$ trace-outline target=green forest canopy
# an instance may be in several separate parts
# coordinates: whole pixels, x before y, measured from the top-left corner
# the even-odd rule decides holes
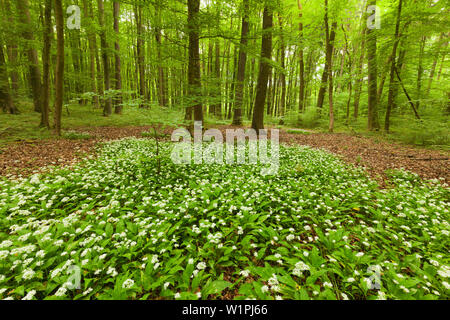
[[[0,95],[4,112],[19,113],[24,100],[32,97],[35,111],[40,112],[40,126],[52,127],[54,117],[57,133],[63,105],[71,103],[91,104],[108,116],[113,112],[120,114],[124,108],[170,108],[184,113],[186,120],[207,118],[228,121],[238,125],[250,120],[255,130],[268,123],[308,127],[322,126],[333,132],[335,126],[364,126],[371,130],[390,130],[390,122],[414,124],[432,131],[448,126],[450,90],[448,80],[448,8],[445,0],[335,0],[220,0],[97,1],[83,0],[1,0],[0,69]],[[372,28],[374,12],[367,8],[372,5],[379,7],[380,28]],[[80,29],[69,28],[76,20],[77,11],[72,5],[78,6],[80,14]]]

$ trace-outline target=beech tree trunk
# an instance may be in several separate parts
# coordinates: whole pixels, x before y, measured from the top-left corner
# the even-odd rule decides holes
[[[13,114],[17,114],[19,113],[14,104],[12,98],[10,91],[9,79],[7,75],[6,68],[5,56],[3,52],[3,45],[4,44],[0,43],[0,104],[2,107],[3,111]]]
[[[96,55],[95,34],[88,30],[87,35],[89,46],[89,62],[90,80],[89,78],[90,84],[90,89],[94,94],[92,102],[93,102],[95,108],[100,108],[96,79],[96,69],[95,71]],[[89,9],[87,0],[83,0],[84,14],[91,22],[92,20],[92,14]]]
[[[417,101],[416,105],[418,110],[420,107],[421,100],[422,94],[422,87],[423,67],[423,61],[424,53],[427,37],[423,36],[421,40],[419,52],[419,58],[417,76]]]
[[[50,89],[50,54],[52,35],[52,0],[45,0],[45,10],[44,23],[45,23],[43,35],[44,45],[42,61],[43,59],[43,75],[42,98],[42,104],[41,121],[40,126],[50,129],[49,118],[49,111]]]
[[[433,61],[432,68],[430,73],[429,80],[427,88],[427,95],[429,95],[431,90],[432,84],[434,77],[438,60],[439,58],[441,43],[441,42],[445,35],[444,33],[441,33],[440,38],[439,38],[436,50],[436,53]],[[448,44],[448,42],[447,42],[445,46],[449,45]]]
[[[385,126],[384,128],[386,133],[389,133],[390,125],[390,115],[392,107],[394,103],[396,89],[395,91],[396,82],[395,79],[396,62],[397,50],[399,42],[399,34],[401,18],[402,0],[399,0],[396,25],[395,32],[395,36],[392,54],[392,60],[390,74],[390,81],[389,88],[388,101],[385,119]]]
[[[272,38],[273,16],[272,7],[271,9],[266,2],[263,15],[263,30],[261,52],[260,68],[259,73],[256,91],[256,95],[253,113],[252,128],[258,131],[259,130],[264,129],[264,111],[267,89],[267,83],[271,68],[270,62],[272,54]]]
[[[299,61],[300,65],[299,76],[300,80],[299,95],[299,111],[301,112],[305,110],[305,64],[304,59],[303,28],[303,24],[301,21],[299,24],[300,37],[299,52]],[[303,16],[303,10],[301,2],[301,0],[298,0],[299,16],[301,20]]]
[[[114,112],[117,114],[121,114],[123,109],[122,104],[122,95],[120,91],[122,90],[121,64],[119,40],[116,37],[115,46],[115,90],[119,91],[115,97],[114,102],[114,108],[115,108]],[[114,26],[114,30],[117,37],[120,35],[119,29],[120,4],[121,3],[114,1],[113,6]]]
[[[64,88],[63,82],[64,80],[64,19],[62,5],[62,0],[55,0],[54,4],[55,6],[54,8],[56,24],[57,40],[57,59],[56,63],[55,84],[55,112],[54,114],[55,128],[56,133],[59,137],[61,134],[61,122]]]
[[[214,98],[218,100],[217,101],[214,105],[213,107],[214,115],[219,118],[221,117],[222,110],[221,95],[221,82],[220,61],[220,42],[216,40],[215,49],[215,64],[214,68],[216,83],[217,89],[217,93]]]
[[[318,95],[317,108],[320,112],[323,106],[326,90],[327,92],[327,83],[329,79],[329,74],[330,68],[329,63],[332,59],[333,49],[334,51],[333,45],[335,38],[335,34],[336,36],[335,30],[337,25],[335,24],[334,23],[329,34],[329,41],[326,41],[325,47],[326,49],[326,61],[323,72],[322,77],[321,84]]]
[[[137,43],[136,47],[137,55],[137,66],[139,77],[139,94],[141,99],[145,99],[147,95],[147,92],[145,76],[145,69],[144,62],[145,64],[144,53],[143,29],[142,22],[142,7],[139,5],[135,5],[135,15],[137,30]],[[139,106],[142,108],[145,107],[143,103]]]
[[[166,76],[164,66],[163,68],[164,61],[162,61],[161,48],[162,47],[161,30],[160,23],[161,25],[160,8],[160,4],[156,2],[155,7],[157,19],[157,24],[155,27],[155,35],[157,47],[158,67],[158,99],[160,106],[166,107],[168,103],[167,95]]]
[[[333,97],[333,66],[332,61],[333,55],[334,41],[335,35],[333,35],[333,30],[335,30],[337,26],[337,22],[333,22],[331,29],[331,35],[329,30],[328,5],[328,0],[325,0],[325,21],[326,43],[327,49],[326,60],[327,58],[326,65],[328,69],[327,73],[329,78],[328,81],[329,86],[328,90],[329,98],[329,132],[334,132],[334,118]]]
[[[360,54],[356,72],[355,90],[354,105],[354,109],[353,116],[354,120],[358,120],[359,110],[360,99],[362,88],[363,80],[362,76],[362,72],[363,64],[365,56],[366,48],[365,49],[366,43],[366,31],[365,27],[361,33],[362,39],[361,48],[361,52]]]
[[[235,105],[234,110],[233,125],[239,126],[242,125],[242,117],[243,95],[244,89],[245,73],[247,58],[247,48],[248,40],[247,38],[249,30],[249,18],[248,14],[249,10],[249,0],[243,0],[243,12],[241,32],[241,36],[239,52],[239,57],[237,77],[236,82]]]
[[[16,2],[19,15],[19,19],[23,26],[23,38],[28,41],[27,47],[28,47],[26,51],[28,58],[30,66],[29,67],[30,78],[29,78],[33,96],[34,108],[35,112],[41,112],[42,108],[42,99],[41,95],[42,91],[41,77],[41,73],[39,65],[38,54],[36,49],[31,45],[34,40],[33,31],[29,9],[28,0],[17,0]]]
[[[375,130],[379,130],[378,109],[377,86],[377,37],[376,33],[373,29],[367,28],[367,47],[368,69],[368,129],[371,131]],[[376,0],[370,0],[368,5],[376,6]]]
[[[18,51],[17,44],[13,42],[15,41],[10,40],[6,42],[7,50],[7,54],[9,62],[10,65],[14,65],[17,61]],[[14,69],[10,71],[10,74],[12,91],[11,95],[14,96],[16,95],[19,88],[19,77],[18,72]],[[12,12],[9,0],[4,0],[4,7],[6,12]],[[12,14],[8,15],[8,21],[12,26],[14,23],[14,19]],[[13,35],[17,35],[16,31]]]
[[[283,19],[281,15],[278,16],[279,19],[280,29],[280,46],[281,44],[280,53],[280,60],[282,71],[280,74],[281,96],[278,98],[280,98],[279,105],[279,116],[284,117],[286,106],[286,69],[285,71],[286,65],[285,57],[286,51],[286,47],[284,39],[283,30]]]
[[[104,9],[103,0],[98,0],[98,8],[100,33],[101,48],[103,64],[104,78],[104,87],[106,92],[110,90],[110,69],[108,53],[108,46],[106,38],[106,32],[104,22]],[[110,97],[105,97],[103,112],[103,116],[110,116],[112,113],[112,101]]]
[[[203,110],[201,100],[201,89],[200,66],[199,39],[199,35],[200,31],[198,17],[200,6],[200,0],[188,0],[188,16],[189,38],[189,61],[188,74],[189,94],[194,100],[193,108],[194,114],[194,121],[199,121],[203,122]],[[192,108],[191,110],[186,112],[192,112]]]

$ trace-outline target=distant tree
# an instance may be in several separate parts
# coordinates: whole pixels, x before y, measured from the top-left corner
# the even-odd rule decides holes
[[[299,74],[300,81],[299,88],[299,111],[304,111],[305,107],[305,73],[304,50],[304,40],[303,29],[304,27],[302,21],[300,21],[299,24],[300,41],[299,46],[299,61],[300,65]],[[303,11],[302,2],[301,0],[298,0],[299,16],[301,20],[303,16]]]
[[[366,31],[367,37],[367,49],[368,71],[368,130],[372,131],[375,130],[379,130],[378,109],[377,84],[377,35],[375,30],[368,27]],[[369,0],[368,5],[371,6],[376,6],[376,0]]]
[[[390,81],[389,88],[388,101],[385,120],[385,126],[384,128],[386,133],[389,133],[390,125],[390,116],[392,107],[394,103],[395,95],[396,80],[396,76],[395,72],[397,67],[396,63],[397,59],[397,50],[400,38],[400,30],[401,16],[403,0],[399,0],[397,15],[396,27],[395,28],[394,43],[391,56],[392,57],[390,73]]]
[[[44,24],[45,24],[43,36],[44,43],[43,56],[42,58],[43,62],[43,75],[42,98],[42,104],[41,121],[40,126],[50,129],[49,116],[50,90],[50,56],[51,42],[53,34],[52,27],[52,0],[45,0],[45,5]]]
[[[94,95],[92,101],[96,109],[100,108],[99,99],[99,92],[96,81],[97,76],[96,71],[96,62],[97,53],[96,38],[95,34],[92,29],[92,18],[93,20],[92,12],[92,8],[91,3],[87,0],[83,0],[83,6],[85,19],[85,23],[89,24],[87,27],[87,36],[89,51],[89,64],[90,80],[89,78],[90,85],[90,89]],[[97,68],[100,69],[100,67]]]
[[[37,112],[41,112],[42,108],[42,100],[41,93],[42,95],[41,73],[39,64],[39,60],[37,50],[34,48],[33,43],[35,41],[33,33],[34,29],[32,25],[31,18],[29,10],[29,5],[28,0],[17,0],[16,3],[19,15],[19,19],[23,26],[22,27],[23,32],[22,33],[23,38],[27,41],[27,49],[26,51],[29,65],[30,81],[31,86],[33,95],[34,109]]]
[[[100,31],[100,37],[102,57],[103,62],[104,80],[104,86],[106,92],[110,90],[110,69],[108,51],[108,46],[106,36],[105,20],[104,7],[103,0],[98,0],[98,15]],[[112,101],[110,97],[106,97],[104,102],[103,115],[106,116],[110,116],[112,113]]]
[[[142,22],[142,5],[139,3],[134,6],[134,13],[136,22],[137,34],[136,48],[138,75],[139,73],[139,95],[143,100],[147,96],[146,79],[145,75],[145,71],[144,42],[144,30]],[[140,106],[141,108],[145,105],[142,102]]]
[[[54,8],[56,25],[57,41],[57,57],[56,61],[55,84],[55,90],[56,94],[55,101],[55,114],[54,112],[55,128],[56,133],[59,137],[61,134],[61,124],[62,110],[64,91],[64,19],[62,5],[62,0],[54,0]]]
[[[115,90],[117,91],[116,96],[113,101],[116,114],[122,114],[122,96],[121,92],[122,88],[121,65],[120,50],[119,39],[118,38],[120,34],[119,29],[120,4],[120,3],[114,0],[113,5],[114,29],[116,37],[115,44],[114,42],[115,50],[114,54],[115,58]]]
[[[5,57],[3,51],[3,45],[4,44],[0,43],[0,104],[4,112],[7,112],[13,114],[17,114],[19,113],[13,102],[10,91],[10,87],[6,69]]]

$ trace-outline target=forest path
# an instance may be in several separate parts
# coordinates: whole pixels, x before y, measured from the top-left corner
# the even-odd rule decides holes
[[[385,171],[389,169],[405,169],[418,174],[425,179],[441,179],[450,185],[450,156],[449,152],[412,147],[385,141],[381,141],[371,138],[340,133],[316,133],[300,129],[282,129],[280,133],[280,142],[290,145],[303,145],[326,150],[335,154],[347,163],[365,167],[369,174],[383,185],[387,176]],[[98,142],[118,139],[126,137],[142,137],[142,133],[150,130],[151,126],[140,126],[138,127],[102,127],[79,129],[75,131],[88,133],[92,138],[81,140],[55,139],[45,140],[19,141],[9,145],[0,151],[0,176],[12,177],[17,176],[26,176],[39,172],[45,171],[47,166],[71,166],[89,154],[93,153]],[[165,127],[157,131],[170,135],[173,128]],[[236,129],[239,127],[227,126],[218,126],[222,131],[229,129]]]

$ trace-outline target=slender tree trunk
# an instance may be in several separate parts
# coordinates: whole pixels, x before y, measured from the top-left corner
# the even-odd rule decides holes
[[[215,110],[214,109],[215,105],[213,105],[211,101],[212,87],[212,83],[214,67],[213,60],[213,51],[214,47],[211,39],[209,39],[208,44],[208,49],[207,64],[206,62],[207,67],[207,71],[205,74],[206,82],[204,86],[202,86],[202,90],[204,93],[203,95],[206,99],[206,105],[209,109],[209,114],[214,114]]]
[[[379,104],[380,103],[382,102],[382,98],[385,82],[387,75],[387,71],[390,70],[390,65],[391,67],[393,57],[391,52],[391,54],[386,61],[383,66],[383,70],[384,69],[382,73],[381,79],[379,82],[377,94]]]
[[[236,45],[234,48],[233,60],[232,79],[230,87],[230,92],[228,98],[229,102],[228,105],[227,118],[228,120],[232,119],[232,112],[234,107],[234,103],[233,98],[235,94],[236,81],[238,64],[238,49]]]
[[[395,74],[397,50],[400,38],[399,32],[400,30],[401,15],[402,5],[403,0],[399,0],[397,15],[397,20],[395,29],[394,42],[392,53],[392,60],[390,74],[390,82],[389,87],[388,102],[385,120],[385,126],[384,128],[386,133],[389,133],[390,125],[390,115],[392,107],[393,106],[395,97],[394,94],[395,93],[394,88],[396,84],[395,78]]]
[[[317,109],[318,109],[320,113],[323,106],[326,90],[327,92],[327,82],[329,79],[329,75],[330,67],[327,63],[332,60],[332,56],[333,52],[334,49],[332,45],[328,45],[334,43],[336,26],[334,23],[329,34],[329,41],[326,41],[325,47],[326,49],[326,61],[323,72],[322,76],[321,85],[319,91],[317,105]]]
[[[379,129],[378,110],[377,85],[377,38],[376,31],[373,29],[367,28],[366,32],[367,34],[367,47],[368,69],[368,129],[371,131]],[[370,0],[369,5],[376,6],[376,0]]]
[[[193,107],[194,115],[194,121],[199,121],[203,122],[203,109],[200,95],[201,93],[200,64],[199,39],[200,27],[198,18],[200,7],[200,0],[188,0],[188,17],[189,39],[189,62],[188,73],[189,95],[194,98],[194,103]]]
[[[155,35],[157,48],[158,66],[158,94],[159,104],[164,107],[166,107],[168,103],[167,98],[167,91],[165,70],[163,66],[164,62],[162,59],[161,51],[162,47],[161,31],[161,19],[160,4],[157,2],[155,5],[157,24],[155,27]]]
[[[104,20],[105,18],[104,13],[104,9],[103,0],[98,0],[98,7],[100,34],[101,47],[103,64],[104,78],[104,86],[106,92],[110,90],[110,69],[108,51],[108,46],[106,38],[106,32]],[[110,97],[106,97],[103,112],[103,116],[110,116],[112,113],[112,101]]]
[[[62,5],[62,0],[55,0],[54,3],[55,7],[54,8],[56,24],[57,40],[57,55],[55,79],[55,90],[56,94],[55,99],[55,112],[54,114],[55,128],[56,133],[59,137],[61,134],[61,122],[62,110],[64,91],[64,29],[64,19]]]
[[[222,99],[221,95],[222,85],[221,81],[220,60],[220,43],[217,39],[215,46],[216,51],[215,54],[215,76],[217,89],[217,93],[214,98],[218,99],[213,108],[214,112],[214,115],[219,118],[221,118],[222,109],[222,105],[221,101]]]
[[[354,109],[353,116],[354,120],[358,120],[359,110],[360,99],[362,88],[363,82],[363,78],[362,74],[363,64],[365,56],[366,48],[365,49],[366,41],[366,29],[364,28],[361,34],[362,38],[361,51],[357,67],[356,76],[354,104]]]
[[[279,19],[280,29],[280,43],[281,41],[280,56],[281,68],[283,69],[280,75],[281,92],[279,108],[279,113],[281,117],[284,117],[286,108],[286,60],[285,62],[286,47],[284,39],[283,30],[283,19],[281,15],[278,16]]]
[[[276,79],[275,78],[275,72],[272,71],[274,70],[271,70],[268,77],[267,94],[266,105],[267,103],[266,111],[268,116],[271,116],[273,111],[273,98],[272,100],[274,90],[272,89],[275,87],[274,83]]]
[[[41,121],[40,126],[50,129],[49,117],[50,83],[50,57],[51,41],[53,36],[52,33],[52,0],[45,0],[45,13],[44,22],[45,24],[43,36],[44,43],[43,56],[43,75],[42,98],[42,104]]]
[[[344,25],[342,25],[343,35],[344,33],[345,45],[345,54],[348,58],[348,70],[346,79],[349,79],[343,84],[347,83],[348,85],[348,97],[346,105],[346,119],[345,124],[349,126],[350,118],[350,107],[353,91],[353,64],[354,58],[350,53],[350,48],[347,35],[346,29]]]
[[[6,64],[5,57],[3,51],[3,45],[0,41],[0,104],[4,112],[7,112],[13,114],[17,114],[19,113],[15,106],[10,92],[10,88],[9,81],[6,70]]]
[[[137,66],[139,77],[139,94],[141,99],[146,99],[147,95],[146,81],[145,76],[145,69],[144,62],[145,64],[144,51],[143,31],[142,18],[142,5],[135,5],[135,15],[137,30],[137,43],[136,47],[137,55]],[[144,108],[144,104],[142,101],[140,108]]]
[[[272,37],[273,17],[272,9],[266,2],[263,15],[263,29],[261,53],[260,67],[256,91],[256,95],[253,113],[252,128],[258,131],[259,130],[264,129],[264,108],[267,90],[267,83],[271,68],[270,62],[272,55]]]
[[[299,75],[300,79],[299,96],[299,111],[302,112],[304,111],[306,106],[305,103],[305,73],[304,50],[304,45],[303,40],[304,42],[303,29],[303,23],[301,22],[299,23],[300,39],[299,58],[300,68]],[[303,10],[301,2],[301,0],[298,0],[299,16],[301,20],[303,16]]]
[[[73,69],[75,76],[73,79],[74,87],[74,92],[72,92],[72,95],[77,96],[82,93],[82,88],[81,77],[82,73],[80,60],[79,31],[77,30],[68,30],[66,34],[68,37],[71,49],[71,54]],[[78,99],[79,103],[82,104],[82,99]]]
[[[421,108],[420,107],[421,100],[422,94],[422,87],[423,67],[423,60],[427,37],[423,36],[421,40],[419,52],[419,58],[417,76],[417,109]]]
[[[114,26],[115,36],[116,34],[115,49],[115,90],[118,91],[114,100],[114,106],[116,114],[122,114],[122,92],[121,94],[122,87],[121,66],[120,49],[119,40],[118,38],[120,33],[119,30],[120,2],[114,1],[113,6]]]
[[[250,66],[250,77],[249,75],[250,81],[249,93],[248,106],[249,104],[247,116],[249,120],[252,119],[253,109],[254,103],[255,84],[254,86],[255,70],[255,58],[252,58]]]
[[[337,81],[336,92],[342,92],[342,82],[344,70],[345,64],[345,52],[347,51],[347,47],[344,47],[344,53],[341,54],[340,66],[341,66],[338,79]]]
[[[445,35],[444,33],[441,33],[440,37],[438,41],[436,52],[433,62],[432,68],[430,74],[427,90],[427,95],[429,95],[431,90],[432,84],[434,77],[437,64],[439,57],[440,52],[441,42]],[[448,43],[448,41],[446,44],[447,47]]]
[[[327,50],[326,59],[327,57],[326,65],[328,68],[328,75],[329,79],[328,82],[329,86],[328,90],[329,98],[329,132],[333,133],[334,129],[334,123],[333,88],[333,66],[332,62],[333,54],[332,54],[334,46],[334,37],[335,36],[331,37],[329,29],[329,21],[328,14],[329,10],[328,5],[328,0],[325,0],[325,19],[324,24],[325,22],[326,44]],[[337,26],[337,22],[333,22],[331,30],[335,30]]]
[[[241,34],[241,38],[239,52],[239,57],[236,88],[235,103],[233,125],[239,126],[242,125],[242,116],[243,96],[245,76],[246,65],[247,59],[247,48],[248,40],[247,38],[249,30],[249,18],[248,14],[249,10],[249,0],[243,0],[243,12]]]
[[[439,71],[438,74],[437,81],[439,81],[441,77],[443,69],[446,59],[446,52],[444,52],[440,65]]]
[[[14,96],[17,94],[19,87],[19,76],[16,70],[16,66],[15,65],[17,62],[18,51],[17,44],[12,40],[8,40],[6,44],[7,48],[7,53],[9,64],[15,66],[10,72],[11,83],[12,91],[11,95]],[[9,0],[4,0],[4,4],[5,12],[12,13],[10,4]],[[14,25],[14,16],[10,13],[7,18],[10,25]],[[13,36],[17,36],[17,32],[14,30]]]
[[[95,34],[89,29],[93,26],[89,26],[91,27],[87,30],[87,35],[89,47],[89,60],[90,80],[89,78],[90,85],[90,89],[94,94],[92,102],[93,102],[95,108],[100,108],[96,81],[96,77],[97,77],[95,68],[96,58]],[[84,14],[91,22],[93,18],[92,13],[89,9],[87,0],[83,0]]]
[[[37,51],[33,46],[32,42],[34,42],[33,29],[30,16],[28,0],[17,0],[16,2],[18,10],[20,22],[23,24],[23,38],[28,42],[26,51],[30,65],[29,69],[30,75],[30,82],[32,90],[33,95],[34,109],[37,112],[41,112],[42,108],[42,99],[41,95],[42,91],[41,77],[41,73],[39,65],[38,55]]]

